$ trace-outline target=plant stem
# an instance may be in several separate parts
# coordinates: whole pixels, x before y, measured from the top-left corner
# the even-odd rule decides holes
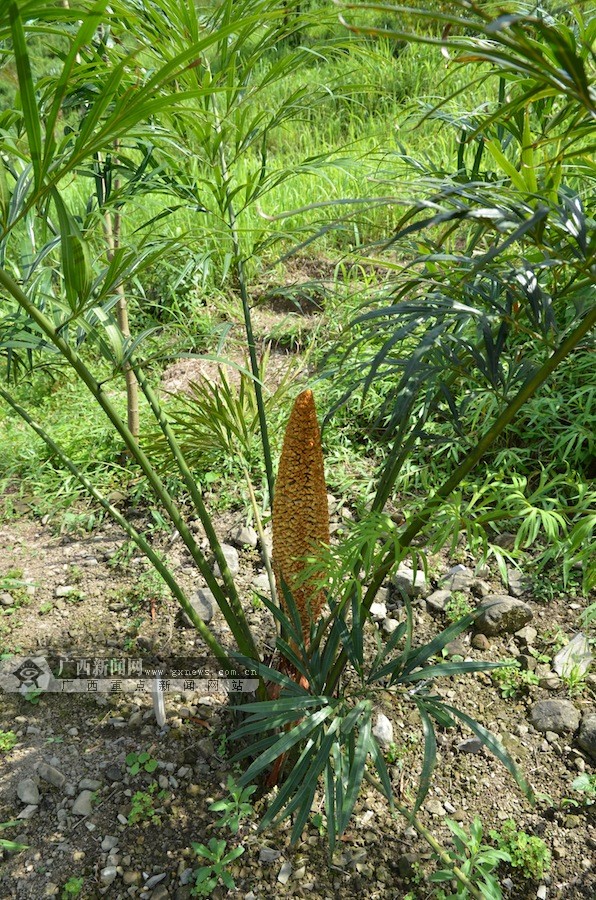
[[[61,337],[50,320],[31,302],[18,285],[4,270],[0,268],[0,285],[6,289],[59,350],[80,379],[84,383],[124,441],[127,448],[145,475],[154,493],[179,533],[206,582],[233,633],[239,648],[246,656],[252,656],[254,645],[252,641],[248,641],[244,630],[236,620],[223,591],[172,498],[146,455],[122,420],[100,385],[72,347]]]
[[[515,397],[480,441],[451,475],[427,502],[424,508],[411,522],[400,536],[398,542],[402,549],[408,548],[413,540],[426,525],[452,491],[456,488],[515,417],[524,404],[529,400],[548,378],[565,357],[569,355],[596,324],[596,305],[535,373],[526,382]],[[393,541],[386,542],[387,551],[383,560],[377,568],[362,601],[362,605],[367,614],[383,581],[395,564],[395,545]],[[347,661],[346,651],[342,650],[333,667],[327,680],[326,690],[328,694],[333,694]]]
[[[0,386],[0,395],[11,407],[42,439],[101,506],[117,523],[149,559],[187,615],[209,648],[220,662],[227,667],[233,668],[234,664],[227,656],[224,648],[220,645],[207,626],[200,618],[168,568],[148,542],[95,487],[92,483],[57,444],[53,440],[45,430],[30,417],[26,410],[19,405],[6,390]]]

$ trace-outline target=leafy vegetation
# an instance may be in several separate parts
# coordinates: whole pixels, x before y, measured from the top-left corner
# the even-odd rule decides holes
[[[531,552],[536,569],[586,593],[596,586],[595,500],[594,270],[593,57],[594,20],[579,5],[562,12],[455,2],[430,9],[359,3],[305,5],[292,12],[274,0],[223,0],[202,5],[171,0],[77,2],[59,6],[9,0],[0,11],[0,74],[5,107],[0,116],[0,351],[5,371],[0,466],[5,518],[16,514],[18,502],[37,514],[68,508],[62,523],[91,528],[108,515],[147,559],[221,665],[257,668],[260,680],[258,701],[240,708],[237,759],[252,759],[217,810],[234,834],[250,810],[251,782],[275,764],[285,776],[261,823],[264,828],[292,815],[292,839],[300,839],[321,781],[330,849],[347,829],[362,783],[372,784],[430,842],[444,867],[434,880],[458,879],[457,897],[501,896],[493,871],[504,858],[535,873],[547,862],[537,845],[508,833],[507,850],[486,848],[477,822],[468,834],[451,822],[455,852],[445,852],[418,820],[437,759],[436,729],[463,723],[497,756],[528,795],[532,793],[502,745],[480,723],[434,694],[434,680],[493,669],[510,697],[531,675],[495,664],[440,659],[443,648],[473,622],[474,614],[457,595],[447,610],[450,626],[423,645],[407,596],[400,625],[386,641],[370,628],[369,611],[380,587],[407,557],[419,569],[429,552],[461,546],[501,567]],[[324,415],[323,447],[333,489],[342,494],[356,481],[354,520],[333,548],[318,548],[297,591],[325,590],[330,612],[304,627],[304,611],[278,576],[279,605],[262,597],[278,628],[277,658],[266,665],[214,527],[213,512],[227,492],[251,516],[266,551],[264,524],[273,505],[278,438],[290,402],[309,377]],[[397,802],[371,719],[381,697],[409,706],[418,716],[424,763],[411,809]],[[174,569],[122,507],[122,501],[143,506],[156,527],[176,532],[227,623],[229,640],[200,619]],[[235,886],[227,868],[244,850],[215,839],[192,847],[208,863],[196,872],[195,894]],[[159,378],[171,360],[194,356],[217,367],[217,384],[201,377],[185,395],[163,396]],[[269,302],[289,305],[289,316],[315,309],[323,322],[312,332],[295,317],[258,335],[258,312]],[[288,354],[306,350],[307,361],[270,390],[271,343]],[[276,276],[314,259],[328,275],[275,288]],[[153,786],[134,795],[129,822],[158,819]],[[140,753],[128,766],[150,772],[154,761]],[[364,633],[378,643],[372,659],[365,649]],[[199,522],[205,544],[189,525]]]

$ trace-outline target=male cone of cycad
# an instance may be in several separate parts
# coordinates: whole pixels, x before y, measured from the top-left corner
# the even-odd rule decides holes
[[[284,605],[284,588],[291,592],[300,615],[304,640],[308,643],[311,621],[317,621],[325,601],[325,593],[315,579],[302,579],[306,558],[315,555],[318,547],[329,544],[329,518],[320,433],[312,390],[305,390],[296,399],[286,428],[276,483],[273,507],[273,563],[280,602]]]

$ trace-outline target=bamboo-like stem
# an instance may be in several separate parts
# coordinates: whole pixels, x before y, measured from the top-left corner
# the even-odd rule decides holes
[[[4,287],[59,350],[98,403],[122,438],[126,446],[146,477],[155,495],[159,500],[188,549],[199,570],[204,578],[227,622],[242,653],[247,656],[251,656],[253,651],[252,641],[247,641],[245,631],[236,620],[223,591],[172,498],[144,452],[120,417],[101,386],[74,350],[60,335],[51,322],[29,299],[5,270],[0,269],[0,286]]]
[[[255,523],[261,544],[262,556],[268,578],[272,601],[279,607],[279,602],[273,569],[270,555],[267,547],[265,534],[255,492],[250,475],[247,468],[243,465],[244,472],[249,493],[252,508],[255,519]],[[276,626],[279,633],[279,622],[276,621]]]
[[[245,329],[259,419],[260,432],[269,498],[269,503],[272,509],[274,494],[274,482],[273,467],[266,414],[252,322],[249,297],[247,289],[244,266],[241,250],[236,217],[234,206],[226,191],[226,211],[231,238],[243,312]],[[218,149],[221,169],[224,183],[228,181],[228,170],[223,141],[220,141]],[[216,129],[221,135],[221,125],[213,96],[212,102],[216,123]]]
[[[210,546],[220,570],[229,600],[231,611],[245,633],[246,644],[251,648],[250,657],[258,661],[259,655],[238,595],[237,589],[211,519],[205,506],[200,492],[184,457],[167,416],[141,368],[133,363],[132,366],[139,384],[167,441],[205,531]]]
[[[526,382],[489,430],[453,473],[437,490],[427,502],[424,508],[407,526],[399,538],[399,545],[404,549],[410,546],[411,542],[427,524],[448,496],[456,488],[515,417],[524,404],[535,394],[565,357],[569,355],[596,324],[596,305],[543,364]],[[395,544],[389,540],[386,544],[387,550],[383,560],[379,565],[362,600],[363,608],[367,613],[383,581],[395,564]],[[347,653],[342,649],[329,675],[327,682],[327,693],[332,694],[337,685],[347,661]]]
[[[128,429],[137,440],[139,436],[139,417],[138,386],[136,377],[130,362],[126,361],[123,366],[126,386]],[[111,209],[106,209],[103,215],[103,224],[107,247],[107,259],[111,263],[120,244],[122,221],[120,210],[116,208],[112,217]],[[129,340],[130,334],[127,299],[122,281],[118,281],[116,291],[118,299],[116,309],[119,328],[124,338]],[[117,193],[121,184],[117,175],[113,182],[113,190]],[[117,139],[114,143],[114,150],[117,154],[120,145]],[[117,157],[113,163],[118,164]]]
[[[409,821],[418,833],[429,845],[447,868],[451,870],[456,879],[461,883],[475,900],[484,900],[483,896],[459,867],[455,865],[447,852],[428,829],[423,825],[415,815],[392,797],[391,802],[394,808]],[[379,793],[384,794],[383,786],[365,769],[364,777]]]
[[[61,460],[68,469],[81,483],[91,495],[149,559],[162,578],[209,648],[223,665],[231,669],[235,666],[227,656],[225,649],[221,646],[208,627],[200,618],[169,569],[147,541],[95,487],[92,483],[42,427],[31,418],[25,409],[20,406],[5,389],[0,386],[0,395],[11,407],[38,435]]]

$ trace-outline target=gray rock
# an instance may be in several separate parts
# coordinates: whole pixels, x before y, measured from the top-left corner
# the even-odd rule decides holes
[[[115,879],[117,875],[117,871],[116,867],[112,865],[113,866],[107,866],[101,870],[100,875],[100,879],[102,883],[107,886],[111,884]]]
[[[425,804],[425,808],[427,812],[436,817],[441,817],[446,815],[446,811],[442,803],[436,799],[431,799]]]
[[[388,747],[394,740],[393,726],[391,722],[383,713],[379,713],[377,717],[376,723],[372,730],[374,736],[382,747]]]
[[[167,873],[163,872],[150,877],[145,883],[144,886],[145,889],[150,889],[154,887],[164,880],[167,877]]]
[[[371,604],[370,609],[370,613],[373,620],[377,621],[381,621],[386,618],[387,614],[387,608],[385,603],[377,602],[376,601]]]
[[[441,589],[435,591],[426,598],[426,604],[428,612],[432,614],[435,613],[440,613],[444,612],[445,607],[452,596],[452,591],[445,589]]]
[[[216,604],[214,596],[210,590],[206,588],[201,588],[190,596],[190,602],[193,608],[201,620],[206,623],[210,622],[215,614]],[[187,614],[182,610],[182,621],[186,627],[194,627]]]
[[[584,713],[581,722],[578,738],[578,745],[596,761],[596,711],[592,711]]]
[[[105,773],[107,779],[112,783],[121,781],[123,777],[123,770],[119,766],[115,764],[111,764],[106,768]]]
[[[292,872],[292,868],[291,864],[287,861],[283,863],[283,864],[277,877],[278,882],[284,885],[289,881]]]
[[[72,585],[63,585],[56,587],[54,594],[56,598],[63,598],[67,597],[71,595],[77,591],[76,587]]]
[[[526,625],[533,617],[533,612],[529,605],[511,596],[499,594],[490,594],[478,605],[478,613],[475,622],[475,627],[477,631],[488,636],[506,633],[513,633],[518,631]]]
[[[91,791],[95,791],[102,787],[102,783],[100,780],[89,778],[85,778],[81,779],[78,786],[80,791],[87,790]]]
[[[504,532],[496,536],[492,543],[506,550],[513,550],[515,545],[516,538],[516,534],[508,532]]]
[[[261,847],[259,854],[259,862],[270,863],[276,861],[281,855],[281,851],[272,848],[266,847]]]
[[[411,568],[402,564],[398,568],[392,579],[393,584],[400,590],[412,597],[425,596],[428,592],[428,585],[423,570],[417,570],[415,574]]]
[[[66,776],[53,766],[43,762],[38,767],[37,771],[40,777],[47,782],[58,788],[62,788],[66,782]]]
[[[72,811],[74,815],[85,816],[92,815],[92,806],[93,792],[89,790],[83,790],[79,795],[74,802]]]
[[[523,648],[533,647],[537,638],[538,631],[532,626],[527,626],[515,632],[514,636],[517,640],[518,644]]]
[[[26,820],[31,818],[35,814],[39,808],[37,804],[27,805],[16,817],[18,819]]]
[[[119,842],[119,838],[115,836],[111,835],[106,835],[101,843],[101,850],[108,852],[117,847]]]
[[[270,595],[270,587],[269,578],[266,572],[257,575],[254,579],[252,583],[252,587],[260,594]]]
[[[257,547],[258,537],[256,530],[250,526],[245,526],[239,525],[230,532],[229,538],[232,544],[240,548],[248,546],[254,549]]]
[[[159,884],[151,893],[150,900],[169,900],[170,896],[170,892],[165,884]]]
[[[14,605],[14,599],[12,595],[8,592],[2,592],[0,595],[0,603],[2,606],[9,607]]]
[[[544,733],[550,731],[559,735],[569,732],[576,732],[580,722],[580,712],[571,701],[563,699],[552,699],[535,702],[531,708],[529,718],[531,723],[539,732]]]
[[[459,752],[471,754],[476,754],[481,750],[483,745],[481,740],[476,737],[471,737],[459,742],[456,746],[456,748]]]
[[[515,568],[511,567],[507,567],[507,575],[508,589],[511,594],[515,596],[519,596],[531,589],[532,583],[531,579]]]
[[[31,778],[27,778],[20,781],[17,786],[17,796],[25,805],[38,805],[40,801],[40,793],[37,785]]]
[[[240,567],[238,551],[232,546],[228,544],[222,544],[221,549],[231,573],[232,576],[238,575]],[[221,577],[221,573],[218,564],[215,562],[213,570],[216,577]]]
[[[390,617],[386,617],[382,623],[382,627],[384,632],[388,635],[392,634],[396,631],[400,624],[398,620]]]
[[[123,873],[122,879],[124,884],[128,886],[139,884],[141,880],[141,872],[132,870],[128,870]]]

